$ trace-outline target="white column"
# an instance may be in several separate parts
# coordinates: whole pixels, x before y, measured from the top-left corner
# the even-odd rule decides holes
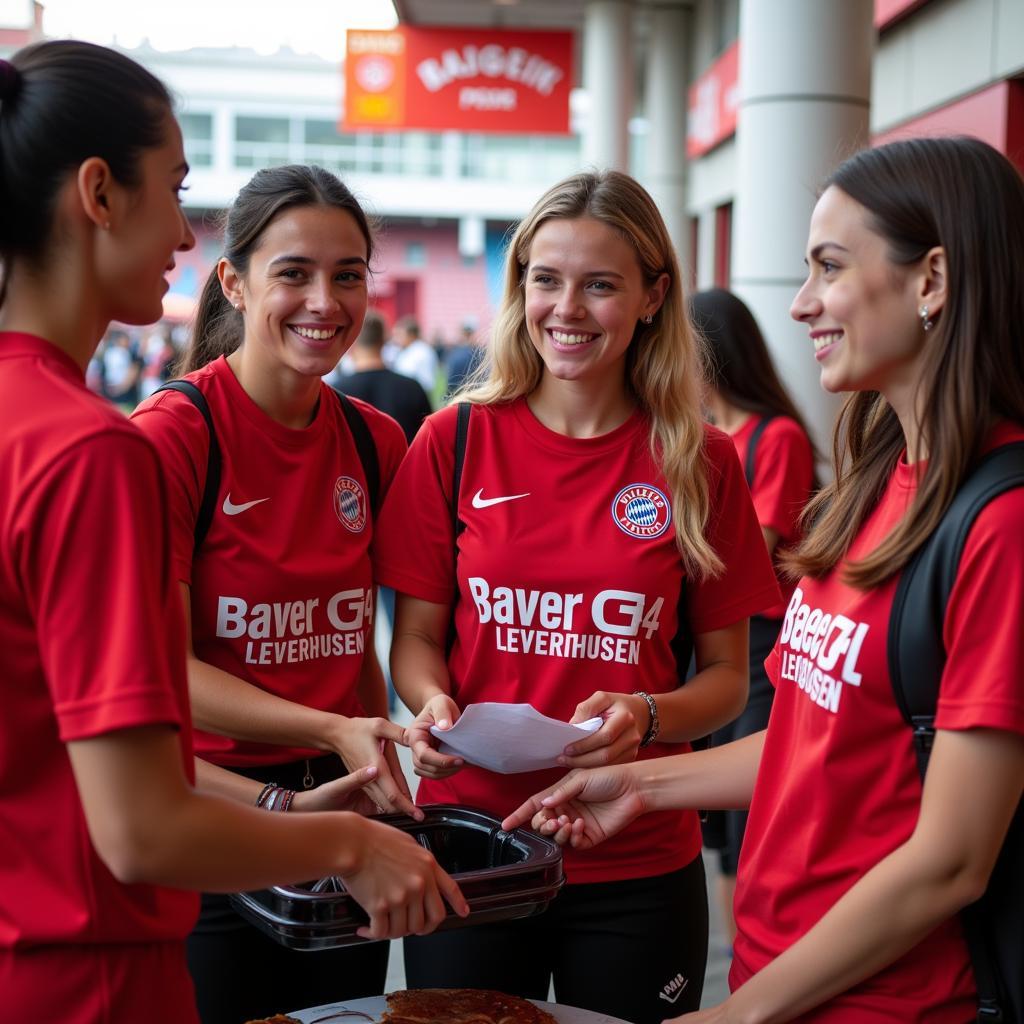
[[[648,123],[648,169],[646,185],[657,203],[665,221],[681,262],[690,263],[697,255],[688,253],[690,235],[686,210],[686,120],[687,116],[689,31],[688,13],[680,7],[653,8],[650,15],[651,36],[646,71],[646,104]]]
[[[804,258],[809,220],[821,182],[838,163],[868,141],[870,84],[874,39],[872,0],[740,0],[740,108],[737,132],[737,165],[732,247],[732,286],[754,312],[764,332],[780,375],[812,428],[819,450],[827,453],[838,400],[822,391],[806,328],[792,322],[787,309],[805,276]]]
[[[632,38],[632,9],[628,0],[591,0],[586,5],[583,45],[583,82],[588,98],[588,111],[583,141],[583,166],[628,171],[628,122],[633,112],[634,90],[634,72]]]

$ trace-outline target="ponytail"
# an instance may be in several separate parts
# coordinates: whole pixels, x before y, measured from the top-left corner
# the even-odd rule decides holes
[[[241,315],[229,302],[222,290],[216,265],[207,277],[202,291],[188,344],[175,371],[176,374],[185,374],[199,369],[211,362],[236,350],[243,340],[243,324]]]

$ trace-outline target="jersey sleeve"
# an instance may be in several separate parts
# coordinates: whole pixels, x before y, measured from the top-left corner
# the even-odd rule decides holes
[[[708,427],[706,449],[711,508],[708,526],[708,538],[725,567],[718,577],[700,580],[688,588],[687,601],[690,623],[695,633],[709,632],[729,626],[781,601],[781,596],[737,454],[731,440],[719,431]]]
[[[449,499],[454,461],[455,408],[450,407],[428,418],[418,433],[398,471],[383,508],[375,541],[375,570],[377,582],[414,597],[440,604],[451,604],[455,587],[453,539]]]
[[[36,627],[42,668],[48,683],[62,741],[80,740],[135,725],[165,723],[182,727],[184,674],[182,623],[170,598],[170,567],[165,541],[167,526],[165,494],[155,454],[142,436],[113,431],[87,438],[63,454],[30,491],[13,526],[12,538],[18,574]]]
[[[152,442],[158,453],[168,492],[172,567],[176,579],[191,586],[196,524],[205,486],[210,439],[207,425],[201,413],[185,395],[173,391],[157,393],[133,413],[132,420]]]
[[[982,510],[968,536],[946,610],[944,633],[947,661],[941,682],[935,725],[942,729],[996,728],[1024,735],[1024,539],[1024,487],[1000,495]]]
[[[766,426],[755,451],[754,479],[750,488],[758,521],[762,527],[774,530],[783,542],[791,542],[799,538],[799,517],[811,493],[814,472],[813,453],[810,442],[798,423],[787,417],[776,417]]]

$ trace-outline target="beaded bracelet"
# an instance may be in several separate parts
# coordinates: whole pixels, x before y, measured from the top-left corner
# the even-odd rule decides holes
[[[660,724],[656,702],[652,696],[646,691],[634,691],[634,695],[642,697],[647,704],[650,712],[650,721],[649,726],[639,745],[640,748],[647,747],[655,741],[660,731]]]

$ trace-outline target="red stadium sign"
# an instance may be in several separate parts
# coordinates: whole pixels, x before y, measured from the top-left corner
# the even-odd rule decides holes
[[[348,31],[345,68],[346,98],[341,130],[451,130],[494,133],[530,133],[569,134],[569,95],[573,82],[573,35],[569,32],[436,29],[403,27],[390,31]]]

